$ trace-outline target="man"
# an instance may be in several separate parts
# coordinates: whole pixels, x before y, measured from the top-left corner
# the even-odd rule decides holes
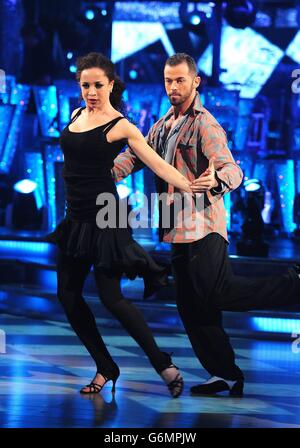
[[[166,114],[153,125],[147,136],[148,144],[167,161],[172,164],[193,183],[192,188],[195,195],[203,194],[204,206],[199,208],[195,205],[192,210],[192,218],[203,223],[193,232],[183,226],[161,229],[163,241],[172,244],[172,263],[175,281],[177,306],[192,346],[199,360],[212,377],[207,382],[190,388],[193,394],[206,395],[228,390],[231,396],[241,396],[243,392],[243,373],[235,363],[234,353],[227,335],[222,326],[222,310],[236,311],[268,308],[290,304],[299,303],[300,289],[299,267],[291,268],[285,276],[251,279],[233,276],[227,252],[228,241],[226,227],[226,216],[223,198],[224,194],[233,190],[240,185],[243,175],[240,167],[236,164],[228,147],[225,132],[211,114],[202,106],[199,95],[196,90],[200,83],[195,62],[188,54],[178,53],[168,59],[165,64],[164,77],[166,91],[172,106]],[[144,166],[129,148],[115,159],[113,172],[116,182]],[[158,192],[166,191],[172,196],[174,188],[157,179]]]

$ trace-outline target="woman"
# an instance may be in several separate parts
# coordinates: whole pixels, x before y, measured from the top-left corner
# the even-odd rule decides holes
[[[124,300],[120,288],[120,277],[124,272],[130,279],[139,275],[143,276],[149,291],[155,282],[159,283],[164,272],[144,250],[132,238],[128,228],[99,228],[96,224],[96,215],[100,208],[96,204],[96,198],[101,193],[112,193],[117,199],[117,192],[111,173],[114,159],[127,142],[139,158],[153,170],[156,174],[183,191],[190,192],[190,183],[174,168],[168,164],[149,147],[140,131],[119,112],[124,87],[120,79],[115,75],[113,63],[103,55],[96,53],[91,53],[77,60],[77,78],[86,107],[74,110],[70,122],[61,133],[61,145],[65,159],[63,176],[65,181],[67,206],[66,217],[48,238],[60,248],[57,267],[58,285],[58,297],[65,311],[70,324],[93,358],[97,367],[97,372],[90,384],[82,388],[80,392],[87,394],[100,392],[105,383],[112,379],[114,392],[119,369],[109,353],[97,329],[94,317],[82,296],[84,281],[93,265],[98,291],[103,303],[120,322],[146,353],[153,367],[166,383],[173,397],[179,396],[183,389],[183,380],[177,367],[173,365],[170,355],[160,351],[142,314],[131,303]]]

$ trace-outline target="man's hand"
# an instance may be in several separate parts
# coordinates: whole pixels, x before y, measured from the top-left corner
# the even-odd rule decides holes
[[[191,188],[194,193],[199,193],[203,192],[208,191],[218,186],[218,182],[215,176],[215,169],[214,165],[215,157],[212,157],[209,161],[209,165],[207,169],[196,179],[192,182]]]

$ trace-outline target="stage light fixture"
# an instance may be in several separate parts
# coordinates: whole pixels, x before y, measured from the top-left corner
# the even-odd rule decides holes
[[[94,19],[95,17],[95,11],[94,13],[93,9],[87,9],[85,12],[85,18],[90,21]]]
[[[257,179],[249,179],[244,182],[244,187],[246,192],[256,192],[263,188],[261,181]]]
[[[244,191],[244,220],[242,226],[242,240],[237,242],[237,254],[241,256],[252,256],[267,257],[269,252],[269,244],[264,241],[264,222],[262,216],[262,211],[264,208],[265,188],[260,180],[254,178],[252,179],[248,179],[243,183]]]
[[[212,15],[210,12],[206,12],[202,10],[198,9],[197,5],[193,5],[193,10],[190,5],[186,1],[182,1],[180,6],[179,13],[180,19],[184,27],[193,32],[203,37],[207,35],[207,23]]]
[[[133,69],[129,71],[129,75],[130,79],[135,80],[137,79],[138,75],[137,71]]]
[[[13,190],[12,204],[8,211],[9,215],[7,218],[8,226],[15,229],[26,230],[36,230],[41,229],[43,221],[43,214],[44,208],[43,204],[37,183],[29,179],[22,179],[14,185]]]
[[[245,29],[247,27],[253,24],[255,21],[257,10],[257,8],[254,3],[248,0],[234,0],[229,2],[228,2],[225,8],[224,16],[227,20],[228,24],[235,28]]]

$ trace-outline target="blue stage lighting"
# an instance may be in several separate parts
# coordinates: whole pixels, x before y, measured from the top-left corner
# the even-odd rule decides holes
[[[261,181],[257,179],[249,179],[244,182],[244,187],[247,192],[255,192],[261,189],[262,187]]]
[[[22,194],[29,195],[33,194],[36,206],[39,211],[43,206],[43,200],[41,196],[40,190],[37,183],[34,181],[30,179],[24,179],[22,180],[17,182],[13,187],[15,192],[18,193]]]
[[[68,52],[67,55],[67,59],[70,59],[68,60],[72,59],[73,55],[73,52]]]
[[[137,79],[138,75],[137,71],[135,70],[131,70],[130,69],[129,74],[130,79],[135,80]]]
[[[11,206],[9,209],[7,216],[7,226],[17,229],[30,230],[36,230],[41,228],[43,221],[43,215],[44,211],[43,202],[37,183],[29,179],[23,179],[15,184],[13,188],[14,192]]]
[[[120,184],[118,185],[117,186],[117,191],[120,198],[121,199],[122,199],[128,196],[132,193],[133,190],[126,185],[124,184]]]
[[[73,63],[69,68],[70,72],[72,73],[76,73],[76,67]]]
[[[201,18],[200,16],[196,14],[192,14],[189,19],[191,24],[194,25],[199,25],[201,22]]]
[[[23,179],[23,180],[17,182],[14,186],[14,190],[20,193],[28,194],[33,192],[37,187],[37,183],[31,180],[27,179]]]
[[[253,329],[265,332],[284,333],[288,333],[290,334],[295,333],[300,334],[300,319],[275,318],[269,317],[255,317],[251,318]]]
[[[52,249],[50,244],[45,242],[38,242],[20,241],[16,241],[6,240],[4,241],[0,241],[0,250],[9,253],[20,256],[25,255],[46,255],[51,253]]]
[[[93,10],[91,9],[89,9],[85,11],[85,16],[87,20],[93,20],[95,18],[95,14]]]
[[[184,1],[180,3],[179,11],[179,15],[181,22],[186,29],[193,32],[202,37],[207,37],[207,25],[212,15],[211,10],[206,10],[206,11],[194,4],[192,11],[190,5],[188,1]]]
[[[102,9],[101,11],[101,15],[103,16],[107,16],[107,14],[108,14],[106,9]]]

